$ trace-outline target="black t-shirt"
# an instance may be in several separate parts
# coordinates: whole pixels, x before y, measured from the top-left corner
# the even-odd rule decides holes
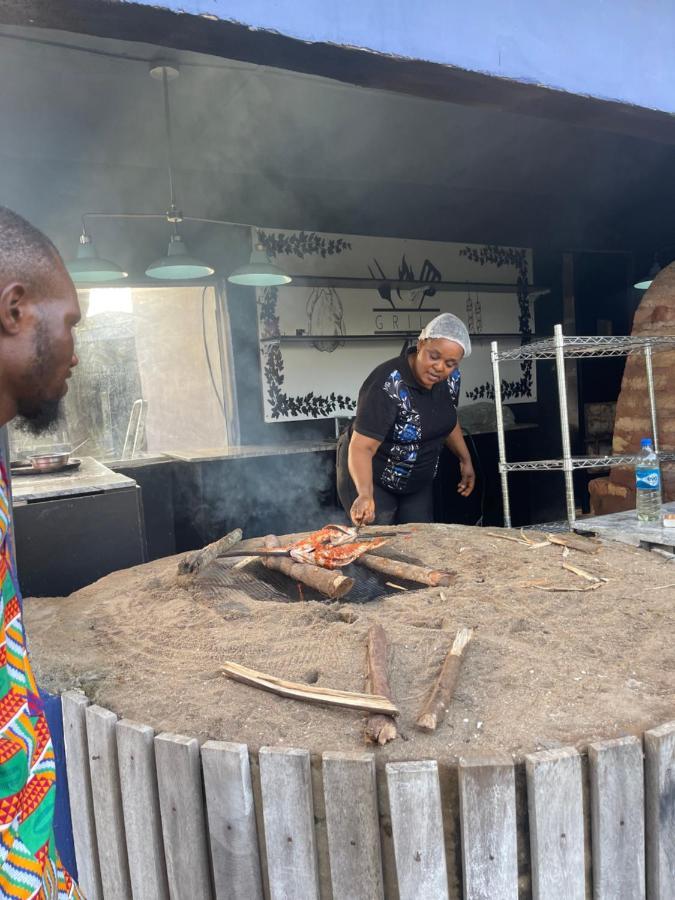
[[[423,388],[414,378],[407,355],[393,358],[379,365],[368,377],[360,389],[355,420],[353,429],[364,436],[382,441],[373,459],[373,476],[375,481],[391,492],[407,494],[416,492],[433,480],[437,468],[440,451],[444,440],[457,424],[457,406],[459,398],[461,377],[458,369],[453,371],[447,380],[434,384],[431,389]]]

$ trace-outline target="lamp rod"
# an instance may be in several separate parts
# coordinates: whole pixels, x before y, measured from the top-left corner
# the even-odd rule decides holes
[[[133,219],[161,219],[166,221],[166,213],[119,213],[97,212],[88,212],[81,215],[83,226],[87,218]],[[250,228],[259,227],[248,223],[190,216],[182,216],[181,221],[195,222],[209,224]]]
[[[173,152],[172,139],[171,116],[168,85],[168,77],[166,65],[162,69],[162,79],[164,103],[166,133],[167,143],[167,164],[170,194],[170,208],[172,211],[176,208],[173,169]]]

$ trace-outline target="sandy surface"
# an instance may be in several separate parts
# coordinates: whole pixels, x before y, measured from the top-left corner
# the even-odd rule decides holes
[[[307,748],[313,752],[363,749],[363,718],[356,712],[328,709],[278,697],[226,679],[219,672],[219,663],[229,659],[283,678],[349,690],[364,690],[365,639],[370,623],[381,622],[388,635],[390,678],[400,717],[401,738],[377,751],[380,760],[434,758],[450,761],[469,752],[511,751],[515,754],[642,731],[675,718],[675,566],[651,553],[610,543],[595,557],[572,551],[567,560],[607,580],[599,589],[586,592],[544,592],[540,586],[582,587],[589,582],[563,569],[561,547],[534,549],[493,536],[505,531],[429,524],[408,538],[399,537],[391,548],[426,564],[454,569],[459,577],[452,587],[399,592],[367,603],[253,600],[246,590],[254,576],[229,571],[230,562],[217,564],[193,582],[176,578],[177,556],[115,573],[65,598],[26,600],[25,615],[33,661],[40,684],[54,691],[81,687],[94,702],[155,728],[206,738],[247,742],[251,749],[277,744]],[[416,732],[413,722],[457,629],[466,624],[476,629],[446,721],[433,736]]]

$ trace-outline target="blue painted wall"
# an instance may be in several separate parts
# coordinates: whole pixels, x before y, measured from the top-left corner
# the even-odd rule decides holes
[[[143,4],[234,21],[312,42],[326,42],[365,48],[382,53],[434,62],[603,99],[609,99],[671,113],[675,112],[675,54],[672,49],[675,32],[675,2],[671,0],[330,0],[135,0]]]

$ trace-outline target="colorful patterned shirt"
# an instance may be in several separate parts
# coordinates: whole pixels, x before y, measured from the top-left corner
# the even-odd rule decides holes
[[[5,471],[0,464],[0,586],[2,593],[2,617],[0,621],[0,898],[48,900],[83,899],[77,887],[60,862],[54,842],[53,825],[56,784],[54,751],[47,723],[30,665],[26,648],[20,599],[12,569],[8,534],[10,514]]]

